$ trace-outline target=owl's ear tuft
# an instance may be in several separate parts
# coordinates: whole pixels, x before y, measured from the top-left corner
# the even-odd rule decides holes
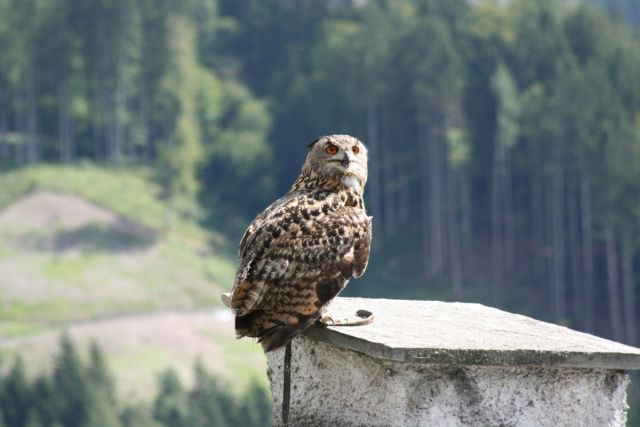
[[[318,138],[316,139],[309,144],[308,147],[311,150],[315,145],[315,144],[319,142],[321,138]]]

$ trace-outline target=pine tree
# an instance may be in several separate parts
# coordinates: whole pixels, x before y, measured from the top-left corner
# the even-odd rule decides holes
[[[90,360],[88,370],[88,377],[91,382],[92,389],[99,389],[110,403],[115,403],[116,397],[115,386],[113,377],[108,368],[104,354],[98,344],[94,341],[92,341],[90,347]]]
[[[53,385],[51,378],[47,375],[40,375],[34,382],[32,388],[33,401],[35,406],[36,407],[41,421],[44,425],[48,426],[57,421],[57,405],[58,401],[61,397],[56,394]]]
[[[25,424],[28,414],[32,408],[32,403],[30,390],[25,371],[24,363],[21,357],[17,357],[12,368],[4,380],[4,386],[2,390],[2,396],[0,396],[0,401],[7,426],[21,426]]]
[[[68,334],[63,334],[60,340],[60,350],[54,363],[53,378],[53,386],[55,391],[57,419],[66,427],[78,427],[83,426],[87,417],[87,401],[89,397],[90,384],[85,368],[82,363],[79,355],[73,342]]]
[[[86,413],[86,417],[81,425],[83,427],[122,427],[116,409],[112,404],[111,399],[105,394],[105,390],[101,388],[95,388],[91,387],[88,391],[88,394],[84,404],[83,412]]]
[[[230,412],[231,408],[222,404],[231,405],[235,402],[230,401],[222,402],[221,395],[223,391],[219,389],[216,379],[207,373],[199,360],[195,367],[195,374],[196,384],[194,389],[189,395],[189,420],[188,425],[196,427],[217,426],[222,427],[238,425],[243,425],[233,423],[231,419]]]
[[[159,386],[159,390],[153,406],[153,417],[158,421],[166,426],[179,427],[187,427],[187,396],[175,371],[169,369],[160,376]]]
[[[193,200],[198,193],[200,184],[197,179],[197,173],[203,153],[200,124],[198,120],[197,109],[198,73],[197,46],[193,31],[185,17],[175,13],[169,21],[171,48],[171,64],[163,83],[163,93],[172,100],[174,107],[170,134],[167,141],[159,149],[159,156],[156,168],[156,177],[162,189],[162,197],[166,203],[165,218],[165,228],[170,229],[177,213],[193,213]]]
[[[154,420],[148,407],[141,403],[135,404],[127,405],[123,410],[120,416],[120,421],[123,427],[161,427],[161,424]]]
[[[25,427],[43,427],[43,425],[37,412],[33,410],[32,410],[28,412],[27,418],[25,423]]]
[[[243,425],[254,427],[270,426],[272,422],[272,411],[273,405],[270,397],[265,387],[253,379],[242,398],[241,412],[245,418],[245,421]]]

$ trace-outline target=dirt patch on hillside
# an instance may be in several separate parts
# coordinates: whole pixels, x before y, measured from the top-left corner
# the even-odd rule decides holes
[[[52,192],[37,192],[19,200],[0,213],[0,235],[8,237],[20,246],[32,249],[62,252],[69,251],[105,250],[110,251],[138,249],[152,244],[156,238],[156,233],[134,222],[129,221],[109,210],[96,205],[78,196]]]
[[[15,230],[72,229],[87,226],[92,224],[113,225],[120,223],[122,219],[117,215],[82,198],[74,195],[42,191],[34,193],[19,200],[0,212],[0,229]]]

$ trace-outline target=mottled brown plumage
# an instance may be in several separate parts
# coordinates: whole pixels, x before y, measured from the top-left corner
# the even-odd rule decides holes
[[[371,241],[371,218],[366,215],[363,198],[363,192],[367,177],[367,151],[362,142],[348,135],[333,135],[320,138],[312,143],[300,175],[288,193],[257,216],[246,231],[240,245],[241,262],[236,274],[230,305],[236,316],[236,337],[257,337],[266,352],[284,345],[322,316],[328,303],[344,288],[351,277],[360,277],[366,269]]]

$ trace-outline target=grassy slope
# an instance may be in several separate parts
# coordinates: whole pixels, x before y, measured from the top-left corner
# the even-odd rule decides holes
[[[148,387],[157,371],[171,365],[187,376],[193,357],[201,357],[207,364],[221,372],[247,380],[263,371],[264,362],[256,346],[249,342],[234,342],[229,322],[213,321],[199,325],[187,343],[165,340],[142,346],[137,341],[163,333],[161,328],[143,332],[122,322],[124,315],[137,314],[155,316],[157,312],[181,310],[191,311],[220,307],[219,294],[233,283],[234,260],[216,248],[225,244],[222,236],[206,232],[194,221],[183,218],[176,219],[170,232],[164,231],[165,211],[157,196],[158,190],[145,169],[115,170],[87,165],[75,168],[43,166],[0,175],[0,214],[14,208],[17,212],[9,226],[0,224],[0,364],[26,351],[34,367],[47,365],[47,355],[55,350],[57,340],[52,338],[61,330],[68,329],[74,334],[79,324],[95,322],[96,327],[78,335],[80,341],[96,338],[106,346],[125,391],[136,393],[136,385]],[[84,210],[88,217],[82,226],[62,225],[42,227],[20,226],[20,217],[38,216],[33,204],[22,202],[30,198],[45,204],[45,210],[57,208],[46,204],[50,200],[73,212]],[[176,313],[169,328],[194,329],[193,314],[185,314],[182,318]],[[119,335],[106,339],[114,324],[120,325]],[[116,219],[91,222],[91,215],[98,217],[104,209],[103,217]],[[212,341],[215,348],[202,344]],[[193,353],[193,348],[201,349],[201,353]]]

